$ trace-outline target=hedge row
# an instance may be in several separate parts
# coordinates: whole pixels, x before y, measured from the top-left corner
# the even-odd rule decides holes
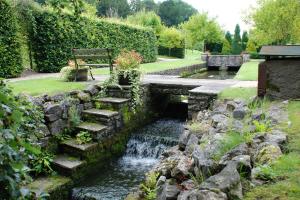
[[[17,27],[17,21],[14,10],[10,4],[5,0],[0,0],[0,20],[1,24],[0,25],[0,77],[5,78],[15,77],[19,75],[23,71],[21,53],[20,48],[20,44],[17,35],[18,28]]]
[[[171,48],[169,51],[169,48],[164,48],[166,47],[159,46],[158,49],[158,54],[161,55],[170,56],[180,58],[184,58],[185,56],[185,48]]]
[[[71,51],[72,48],[113,48],[115,57],[122,49],[135,50],[143,56],[144,62],[152,62],[156,60],[157,51],[156,46],[156,38],[154,32],[151,30],[132,27],[127,25],[111,23],[103,20],[90,19],[83,17],[76,18],[70,15],[64,14],[59,15],[49,11],[43,10],[34,11],[34,15],[36,22],[36,33],[33,38],[35,59],[37,66],[37,70],[41,72],[57,72],[67,64],[68,60],[72,58]]]

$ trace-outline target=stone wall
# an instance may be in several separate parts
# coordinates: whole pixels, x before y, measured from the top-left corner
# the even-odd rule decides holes
[[[263,62],[262,65],[266,65],[266,95],[272,99],[300,99],[300,58],[297,59],[274,60],[272,60]],[[262,81],[264,80],[259,80]]]
[[[181,75],[186,73],[188,74],[192,74],[197,73],[200,69],[205,68],[206,65],[204,64],[197,64],[193,65],[185,67],[178,68],[165,70],[157,72],[150,73],[148,74],[157,75],[166,75],[181,76]]]
[[[249,54],[235,55],[215,55],[203,54],[201,58],[202,58],[202,60],[206,62],[206,67],[239,67],[244,63],[250,61],[250,56]]]

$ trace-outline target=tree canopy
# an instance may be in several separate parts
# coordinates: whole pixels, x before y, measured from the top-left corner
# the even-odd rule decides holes
[[[113,17],[126,17],[129,13],[130,15],[130,6],[127,0],[100,0],[97,6],[97,12],[98,16]]]
[[[194,49],[195,45],[199,44],[199,42],[203,42],[204,41],[207,43],[216,43],[221,42],[224,37],[224,34],[220,26],[216,21],[214,18],[210,18],[207,13],[201,13],[203,14],[198,14],[194,15],[186,22],[181,25],[182,29],[183,29],[187,39],[188,44],[187,46]]]
[[[254,26],[253,35],[255,41],[261,45],[266,44],[282,44],[295,43],[300,42],[300,4],[299,0],[258,0],[258,7],[251,13],[249,17]]]
[[[181,0],[169,0],[162,2],[159,7],[159,12],[158,10],[159,15],[166,26],[176,26],[188,20],[192,15],[197,13],[197,10],[193,7],[190,5],[186,3]]]

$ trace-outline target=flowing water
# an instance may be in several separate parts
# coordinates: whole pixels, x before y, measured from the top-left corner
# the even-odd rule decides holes
[[[126,151],[122,157],[109,161],[108,162],[106,167],[102,168],[91,177],[88,177],[84,183],[81,183],[80,187],[74,188],[72,192],[72,200],[85,200],[89,199],[104,200],[120,200],[125,198],[129,192],[138,187],[145,177],[144,178],[145,173],[151,169],[158,161],[161,154],[166,148],[176,145],[178,142],[179,135],[183,133],[184,127],[184,122],[177,120],[164,119],[155,122],[141,129],[133,134],[128,142]]]
[[[207,71],[206,71],[194,74],[189,77],[189,78],[200,79],[214,79],[221,80],[232,79],[236,76],[237,72],[238,71],[226,70],[209,70]]]

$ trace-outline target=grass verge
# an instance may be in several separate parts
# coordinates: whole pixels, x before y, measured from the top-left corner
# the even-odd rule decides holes
[[[233,99],[237,98],[240,99],[249,100],[254,96],[256,96],[257,90],[257,88],[227,88],[220,93],[218,98],[221,99]]]
[[[36,79],[28,80],[13,82],[8,82],[8,85],[12,90],[15,94],[23,93],[35,96],[42,94],[48,94],[50,95],[61,92],[66,92],[78,89],[84,89],[88,83],[89,82],[65,82],[61,80],[58,78],[45,78],[41,79]]]
[[[258,67],[259,63],[263,60],[250,60],[252,61],[243,64],[234,79],[239,80],[250,81],[254,81],[258,80]]]

